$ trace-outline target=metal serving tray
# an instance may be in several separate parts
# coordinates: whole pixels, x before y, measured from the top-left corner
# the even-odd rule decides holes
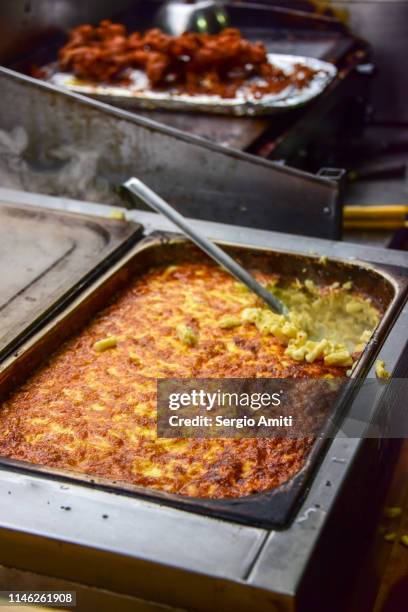
[[[55,307],[60,308],[129,248],[140,238],[143,226],[135,223],[52,210],[35,206],[10,203],[6,200],[0,201],[0,358],[11,352],[15,343],[22,340],[50,315]]]
[[[278,93],[265,95],[261,98],[255,98],[247,84],[241,87],[234,98],[223,98],[219,96],[202,94],[192,95],[176,93],[171,91],[155,91],[150,89],[148,79],[144,71],[134,70],[130,73],[131,85],[94,84],[79,81],[73,74],[58,71],[57,64],[51,64],[43,68],[46,80],[53,84],[81,94],[91,96],[104,102],[127,108],[158,109],[181,111],[188,111],[241,116],[252,116],[270,114],[300,107],[321,94],[337,75],[337,68],[332,64],[315,58],[275,53],[268,53],[268,61],[288,74],[292,74],[296,64],[315,70],[316,74],[307,86],[302,89],[290,86]]]
[[[49,355],[65,340],[81,329],[95,313],[105,306],[115,292],[125,287],[131,278],[142,273],[152,266],[206,257],[184,240],[171,234],[159,233],[144,240],[135,247],[34,337],[23,345],[16,354],[0,365],[0,396],[4,397],[26,379],[41,362],[44,355]],[[256,526],[269,527],[282,527],[286,525],[297,508],[297,504],[307,489],[307,485],[324,452],[326,440],[320,437],[314,445],[304,466],[296,476],[286,483],[270,491],[240,498],[222,500],[191,498],[69,471],[39,466],[0,457],[0,465],[61,479],[66,479],[145,499],[198,513]],[[231,254],[240,259],[245,266],[277,272],[284,277],[306,278],[326,283],[351,281],[383,308],[384,316],[355,371],[355,377],[362,377],[372,362],[378,346],[383,340],[396,316],[408,288],[408,276],[401,273],[399,269],[388,266],[374,266],[360,262],[347,262],[331,259],[323,264],[315,257],[259,248],[238,246],[230,243],[221,243]]]

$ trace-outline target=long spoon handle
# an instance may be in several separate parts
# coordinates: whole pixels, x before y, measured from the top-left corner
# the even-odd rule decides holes
[[[256,281],[256,279],[243,268],[223,250],[194,229],[186,219],[171,206],[140,180],[134,177],[124,183],[124,186],[133,194],[138,197],[157,212],[162,214],[172,222],[198,246],[220,265],[262,299],[268,306],[272,310],[280,314],[285,314],[287,310],[284,304],[271,293]]]

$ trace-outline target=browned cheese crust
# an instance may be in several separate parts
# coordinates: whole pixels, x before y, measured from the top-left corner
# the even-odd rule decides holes
[[[232,329],[220,329],[219,322],[224,315],[238,315],[253,296],[244,293],[234,280],[219,268],[207,263],[185,263],[171,269],[155,268],[133,282],[80,333],[64,345],[21,387],[5,401],[0,412],[0,455],[37,464],[65,469],[183,495],[215,498],[243,496],[277,487],[295,475],[302,468],[314,439],[156,439],[156,378],[309,377],[338,376],[344,374],[343,368],[325,366],[322,361],[310,364],[293,360],[284,354],[285,349],[272,335],[262,335],[254,325],[244,324]],[[196,346],[187,346],[177,337],[176,328],[181,322],[196,331],[198,339]],[[117,336],[117,346],[102,352],[95,351],[94,342],[110,336]],[[266,280],[273,277],[258,273],[258,279]]]

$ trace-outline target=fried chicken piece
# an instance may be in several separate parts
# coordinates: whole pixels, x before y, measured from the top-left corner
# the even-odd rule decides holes
[[[163,81],[167,73],[170,61],[165,53],[157,52],[153,52],[149,54],[147,63],[145,68],[147,76],[152,84],[158,83]]]
[[[253,77],[262,81],[250,84],[253,94],[260,97],[268,93],[280,91],[290,85],[301,88],[308,84],[314,75],[314,71],[297,66],[293,75],[288,76],[283,71],[269,63],[265,46],[261,43],[253,43],[243,39],[238,29],[228,28],[215,35],[187,32],[178,37],[169,36],[156,27],[143,33],[135,32],[128,35],[124,26],[104,20],[97,27],[82,25],[71,31],[68,42],[59,52],[59,65],[61,70],[73,72],[76,77],[97,82],[126,82],[129,69],[140,69],[145,71],[152,88],[165,89],[170,87],[174,90],[191,94],[206,93],[230,98],[235,96],[238,89]]]

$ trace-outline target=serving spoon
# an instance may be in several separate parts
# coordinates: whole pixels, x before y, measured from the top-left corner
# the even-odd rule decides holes
[[[145,203],[156,211],[164,216],[177,226],[186,236],[222,267],[264,301],[270,309],[279,314],[287,314],[287,307],[276,297],[265,288],[248,272],[225,252],[221,248],[210,241],[193,227],[187,220],[170,205],[138,178],[133,177],[125,182],[123,186],[135,196],[139,198]]]

